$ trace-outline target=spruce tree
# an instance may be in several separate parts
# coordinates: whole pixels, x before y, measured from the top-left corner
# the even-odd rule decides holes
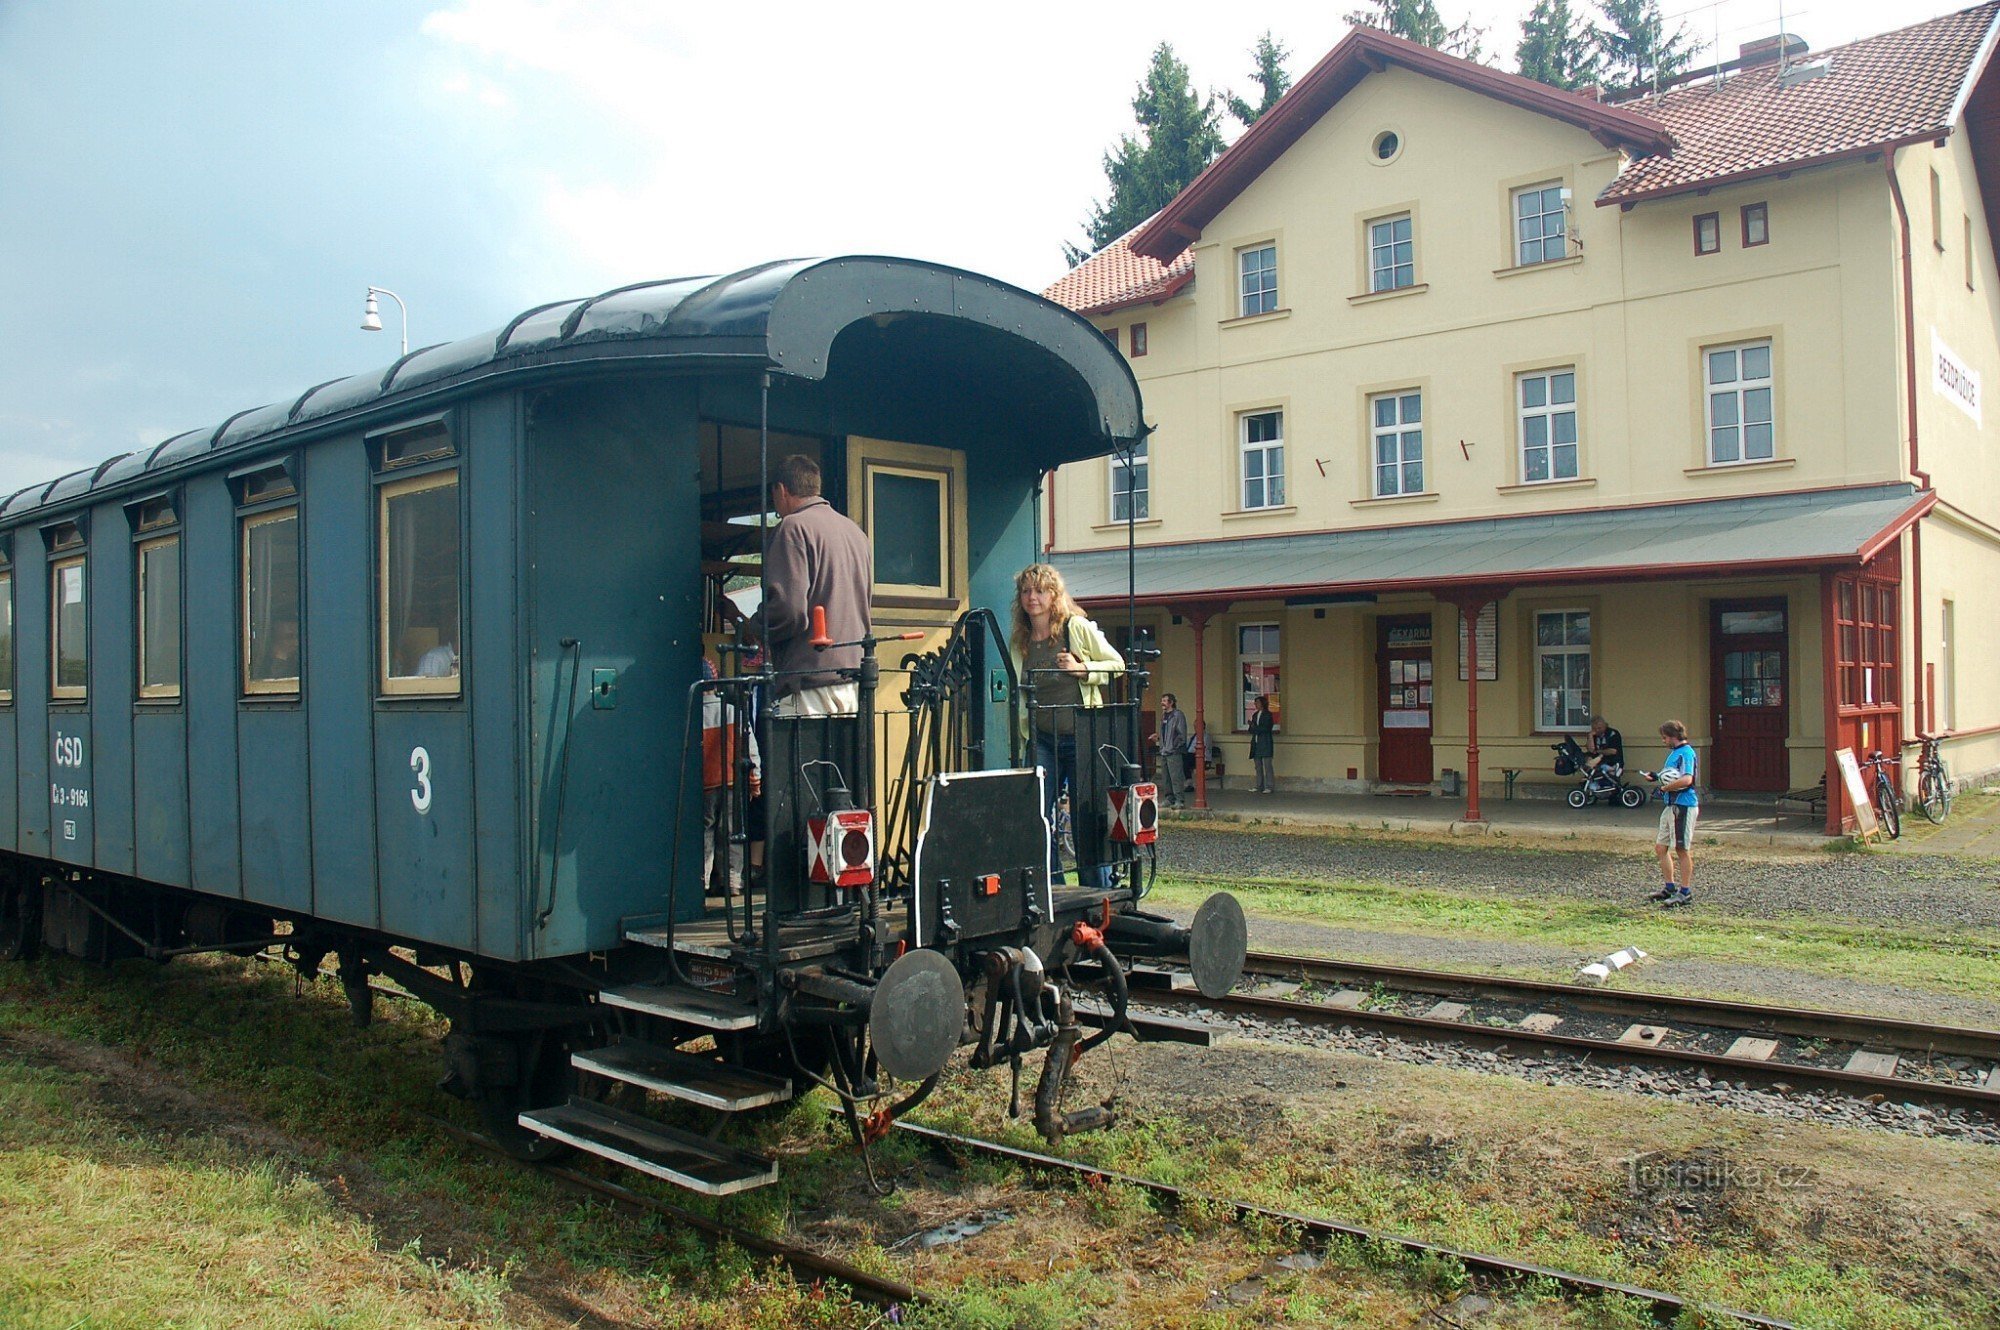
[[[1537,0],[1532,11],[1521,23],[1521,39],[1516,52],[1519,73],[1525,77],[1566,90],[1575,90],[1597,82],[1601,59],[1586,18],[1572,9],[1569,0]]]
[[[1125,134],[1103,160],[1110,187],[1109,198],[1093,207],[1085,224],[1088,248],[1064,243],[1065,256],[1072,267],[1163,208],[1223,150],[1215,95],[1199,99],[1192,86],[1188,69],[1166,42],[1155,49],[1145,80],[1138,85],[1132,105],[1140,129],[1138,135]]]
[[[1369,7],[1347,14],[1348,22],[1356,26],[1371,26],[1431,48],[1471,60],[1481,60],[1484,30],[1473,26],[1469,20],[1454,27],[1446,27],[1434,0],[1368,0]]]
[[[1605,82],[1613,89],[1623,91],[1646,89],[1661,80],[1669,79],[1690,67],[1698,50],[1698,41],[1683,23],[1668,31],[1657,0],[1600,0],[1606,23],[1595,30],[1594,39],[1603,60]]]
[[[1261,100],[1254,106],[1237,94],[1226,94],[1224,99],[1230,115],[1247,128],[1252,125],[1271,109],[1291,85],[1292,80],[1283,63],[1292,52],[1276,40],[1268,29],[1258,40],[1251,54],[1255,65],[1250,78],[1261,88]]]

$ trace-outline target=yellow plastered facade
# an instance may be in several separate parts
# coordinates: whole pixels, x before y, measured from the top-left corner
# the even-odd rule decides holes
[[[1176,297],[1095,319],[1128,350],[1130,324],[1146,323],[1148,354],[1132,360],[1153,426],[1142,546],[1909,482],[1900,232],[1885,159],[1879,156],[1620,207],[1594,206],[1622,161],[1584,130],[1393,65],[1362,80],[1201,230],[1194,282]],[[1564,607],[1591,611],[1591,707],[1622,729],[1635,755],[1652,753],[1660,720],[1681,718],[1706,760],[1717,718],[1711,649],[1716,601],[1784,602],[1786,749],[1791,787],[1815,786],[1827,768],[1820,574],[1679,577],[1662,568],[1656,580],[1515,589],[1499,605],[1498,678],[1479,685],[1480,781],[1490,794],[1514,768],[1523,787],[1560,785],[1536,710],[1535,612]],[[1921,522],[1922,602],[1914,600],[1912,537],[1902,536],[1904,632],[1921,622],[1923,659],[1935,668],[1952,632],[1951,719],[1961,730],[2000,725],[2000,676],[1976,666],[2000,637],[2000,611],[1973,589],[2000,584],[2000,469],[1984,428],[1931,386],[1931,330],[1990,388],[2000,367],[2000,285],[1970,149],[1961,133],[1895,154],[1913,236],[1920,457],[1948,509]],[[1232,787],[1249,774],[1238,706],[1237,627],[1279,623],[1284,721],[1275,763],[1282,789],[1354,791],[1380,784],[1375,619],[1415,613],[1433,616],[1432,776],[1466,767],[1466,686],[1457,679],[1457,608],[1426,595],[1382,597],[1372,604],[1259,601],[1248,587],[1208,624],[1204,689],[1209,729],[1229,763]],[[1715,466],[1708,454],[1703,352],[1749,341],[1771,346],[1776,447],[1769,462]],[[1575,478],[1528,484],[1520,442],[1516,376],[1559,368],[1576,372],[1579,460]],[[1370,395],[1421,391],[1425,476],[1416,494],[1380,497],[1371,465]],[[1063,469],[1050,525],[1056,554],[1123,545],[1127,530],[1111,520],[1111,466],[1099,461]],[[1543,184],[1570,189],[1568,253],[1555,262],[1520,265],[1511,224],[1513,191]],[[1242,416],[1283,411],[1285,502],[1262,512],[1244,507]],[[1414,218],[1414,287],[1369,292],[1368,223],[1403,212]],[[1141,608],[1164,650],[1158,682],[1193,712],[1193,632],[1166,607]],[[1242,317],[1236,256],[1266,243],[1279,248],[1277,311]],[[2000,733],[1954,741],[1949,754],[1962,775],[2000,769]],[[1695,217],[1718,214],[1720,251],[1696,253]],[[1906,641],[1901,686],[1909,735],[1919,678]],[[1743,209],[1763,205],[1769,242],[1745,245]],[[1938,172],[1942,248],[1932,242],[1930,172]],[[1384,131],[1400,141],[1386,164],[1373,151]]]

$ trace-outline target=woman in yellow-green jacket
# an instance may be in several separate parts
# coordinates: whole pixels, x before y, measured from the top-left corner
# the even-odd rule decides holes
[[[1034,563],[1017,574],[1011,645],[1017,675],[1033,682],[1037,704],[1029,728],[1036,763],[1050,775],[1045,787],[1046,810],[1053,829],[1053,806],[1064,785],[1074,786],[1076,771],[1075,707],[1100,705],[1104,689],[1124,668],[1124,660],[1096,624],[1086,617],[1070,597],[1061,574],[1052,566]],[[1051,882],[1067,882],[1052,835],[1050,855]],[[1098,868],[1098,885],[1106,885],[1104,869]]]

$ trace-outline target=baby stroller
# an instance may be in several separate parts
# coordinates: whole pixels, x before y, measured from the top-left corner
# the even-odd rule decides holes
[[[1567,800],[1571,808],[1580,809],[1593,805],[1599,797],[1610,800],[1628,809],[1636,809],[1646,801],[1647,794],[1642,788],[1622,782],[1622,765],[1609,761],[1601,762],[1593,769],[1587,765],[1588,755],[1573,737],[1566,737],[1559,743],[1550,746],[1557,755],[1554,770],[1558,776],[1583,775],[1581,783],[1568,791]]]

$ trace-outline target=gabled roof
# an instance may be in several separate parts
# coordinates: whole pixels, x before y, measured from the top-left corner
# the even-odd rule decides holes
[[[1607,144],[1636,152],[1659,152],[1672,148],[1672,135],[1663,123],[1639,111],[1605,104],[1437,51],[1369,27],[1355,28],[1226,151],[1131,239],[1134,254],[1170,263],[1207,224],[1367,75],[1395,65],[1580,127]]]
[[[1985,76],[2000,28],[2000,0],[1988,0],[1968,9],[1803,57],[1781,70],[1776,62],[1740,70],[1719,81],[1703,79],[1621,103],[1603,103],[1445,54],[1369,28],[1354,29],[1268,113],[1154,218],[1092,257],[1044,293],[1088,316],[1175,295],[1193,278],[1189,245],[1209,222],[1369,73],[1396,65],[1581,127],[1631,158],[1596,202],[1622,206],[1945,137],[1962,118],[1970,129],[1992,230],[2000,238],[2000,81]]]
[[[1634,157],[1598,199],[1599,206],[1681,193],[1742,179],[1852,157],[1948,135],[1989,55],[2000,0],[1991,0],[1972,8],[1799,58],[1783,73],[1775,62],[1649,95],[1621,104],[1668,126],[1675,140],[1672,149]]]
[[[1162,302],[1183,290],[1194,277],[1194,253],[1186,248],[1168,263],[1133,253],[1129,243],[1140,228],[1135,228],[1093,255],[1042,292],[1044,297],[1086,316],[1101,315],[1137,305]]]

